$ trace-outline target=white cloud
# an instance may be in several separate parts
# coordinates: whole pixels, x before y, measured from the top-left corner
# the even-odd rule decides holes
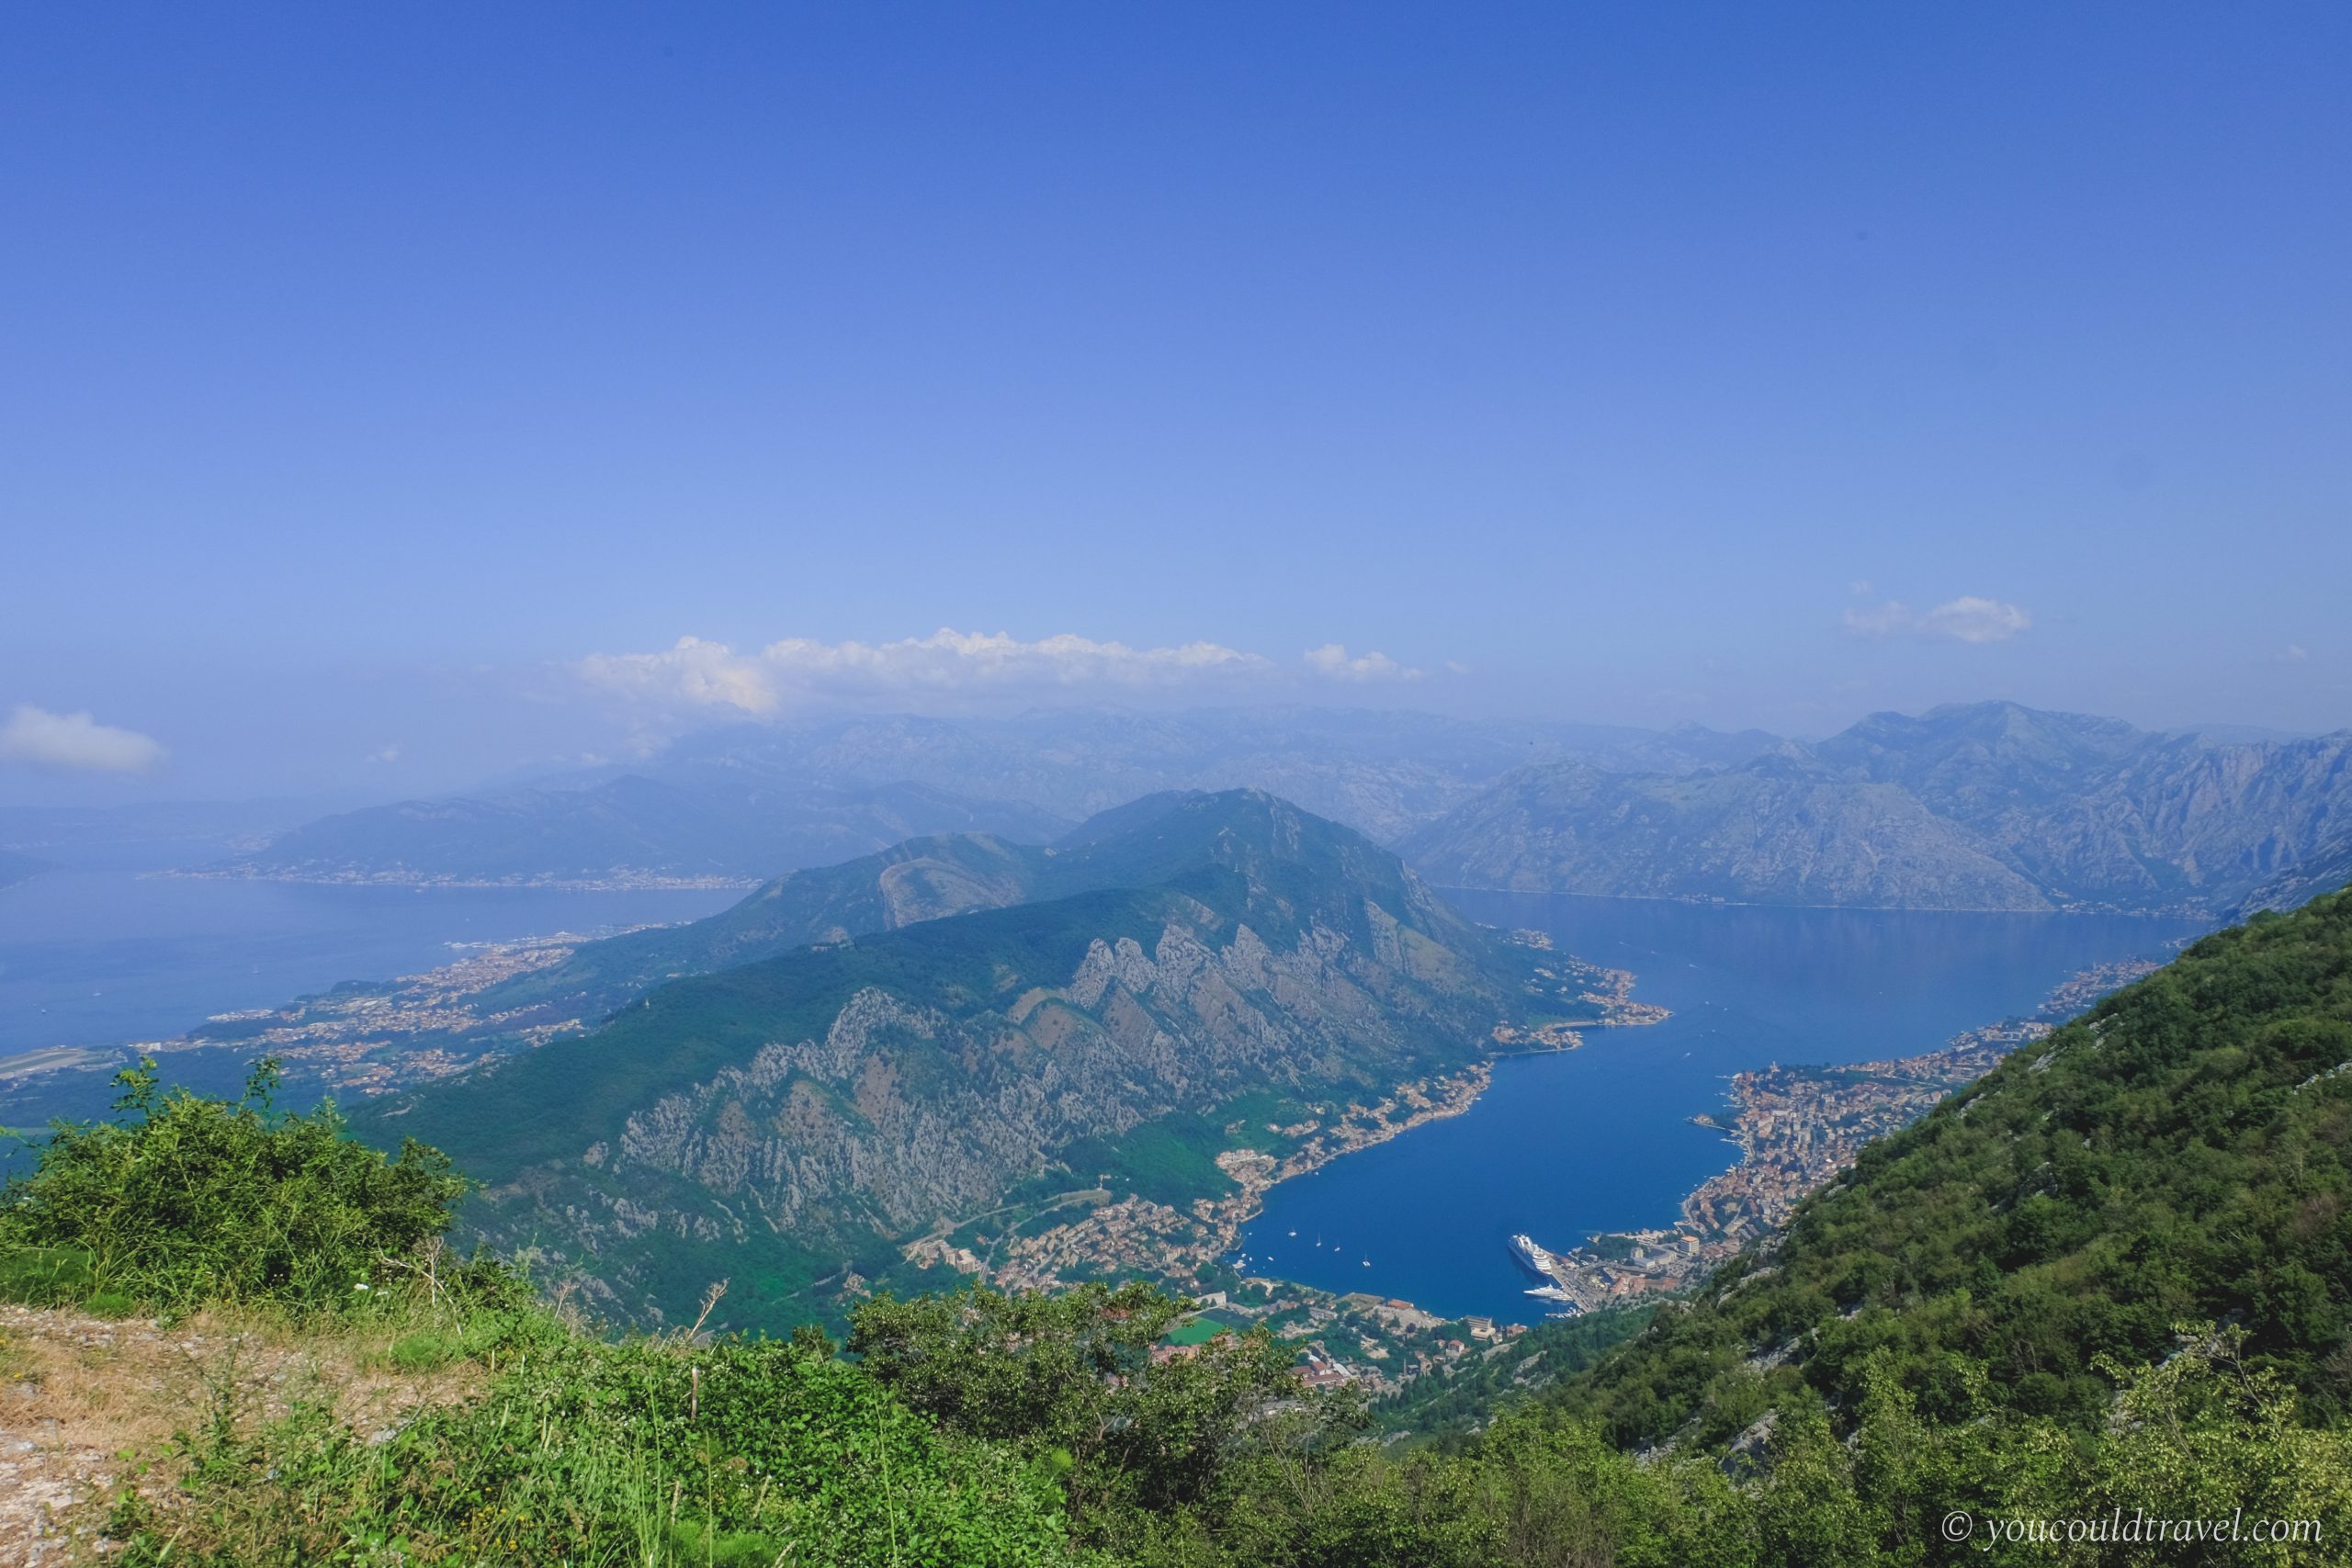
[[[733,706],[753,713],[766,713],[776,707],[778,697],[755,656],[738,656],[726,645],[690,637],[683,637],[671,649],[650,654],[592,655],[580,662],[579,671],[589,682],[632,699],[659,705]]]
[[[2030,628],[2031,614],[2015,604],[1968,594],[1940,604],[1923,614],[1914,612],[1899,601],[1889,601],[1873,608],[1849,608],[1844,614],[1844,626],[1856,634],[1881,637],[1906,634],[1982,644],[2006,640]]]
[[[1421,678],[1422,671],[1404,665],[1384,653],[1374,649],[1351,659],[1344,644],[1331,643],[1306,651],[1304,656],[1308,666],[1317,673],[1334,679],[1355,682],[1381,680],[1412,680]]]
[[[946,627],[930,636],[875,643],[786,638],[742,654],[725,644],[687,637],[661,653],[592,655],[578,665],[580,674],[594,684],[642,703],[662,707],[730,707],[753,715],[770,715],[804,701],[932,694],[949,695],[1030,688],[1162,688],[1267,672],[1272,667],[1262,657],[1208,641],[1144,649],[1065,634],[1027,641],[1001,634],[967,634]]]
[[[153,739],[135,731],[99,724],[89,712],[58,715],[28,704],[17,706],[7,722],[0,727],[0,761],[64,771],[133,773],[144,772],[164,759],[164,748]]]
[[[1921,629],[1929,635],[1946,636],[1973,644],[2005,640],[2031,628],[2031,615],[2022,607],[2005,602],[1976,596],[1963,596],[1935,607],[1924,617]]]
[[[2279,662],[2297,663],[2307,661],[2309,657],[2307,650],[2300,645],[2290,644],[2276,657]]]

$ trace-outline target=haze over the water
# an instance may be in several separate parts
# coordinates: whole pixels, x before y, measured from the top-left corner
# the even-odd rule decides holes
[[[2339,6],[2012,6],[1441,9],[1351,6],[1209,14],[1129,8],[12,7],[0,22],[6,464],[0,493],[0,805],[303,794],[384,800],[644,748],[700,726],[824,713],[1300,703],[1826,734],[1868,711],[1998,696],[2161,728],[2218,722],[2311,732],[2352,723],[2352,441],[2351,13]]]

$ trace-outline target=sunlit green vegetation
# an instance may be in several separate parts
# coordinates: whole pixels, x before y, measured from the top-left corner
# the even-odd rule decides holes
[[[13,1179],[0,1196],[0,1270],[18,1299],[82,1298],[180,1307],[212,1302],[266,1301],[311,1308],[335,1305],[386,1282],[402,1257],[449,1227],[449,1207],[468,1188],[440,1152],[410,1141],[391,1159],[343,1135],[343,1123],[331,1106],[303,1116],[274,1111],[277,1066],[265,1059],[235,1101],[162,1089],[153,1060],[119,1074],[116,1120],[54,1126],[33,1170]]]

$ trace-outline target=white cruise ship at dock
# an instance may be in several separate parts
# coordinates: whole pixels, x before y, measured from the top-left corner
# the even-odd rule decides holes
[[[1510,1236],[1510,1249],[1515,1260],[1531,1272],[1548,1282],[1553,1280],[1553,1271],[1558,1261],[1555,1255],[1532,1241],[1531,1237],[1522,1234]]]

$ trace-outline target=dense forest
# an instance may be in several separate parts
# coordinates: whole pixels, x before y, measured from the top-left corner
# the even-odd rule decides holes
[[[2352,1540],[2346,1144],[2352,1139],[2352,895],[2210,938],[1880,1145],[1770,1243],[1626,1339],[1601,1321],[1556,1335],[1542,1385],[1431,1391],[1421,1413],[1445,1442],[1386,1443],[1361,1402],[1302,1391],[1285,1350],[1260,1331],[1178,1347],[1185,1304],[1133,1283],[1027,1297],[977,1289],[858,1305],[844,1344],[809,1328],[786,1338],[603,1333],[492,1258],[454,1260],[438,1243],[463,1179],[422,1145],[388,1156],[348,1140],[334,1114],[274,1111],[266,1071],[234,1102],[164,1092],[134,1073],[114,1120],[62,1128],[0,1201],[0,1282],[16,1299],[267,1333],[360,1336],[396,1365],[460,1368],[466,1375],[393,1429],[359,1430],[330,1389],[277,1414],[217,1398],[146,1483],[119,1486],[90,1540],[129,1563],[917,1563],[1789,1565],[1968,1562],[2333,1562]],[[2159,1546],[2066,1533],[2065,1520],[2186,1521]]]

